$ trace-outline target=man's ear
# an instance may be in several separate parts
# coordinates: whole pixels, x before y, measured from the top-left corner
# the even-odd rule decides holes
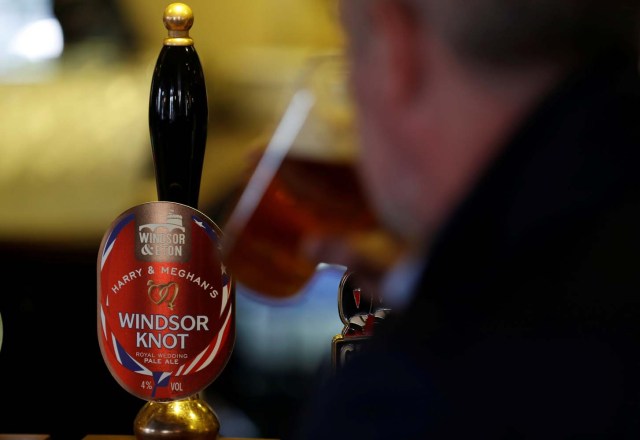
[[[420,90],[424,76],[424,48],[422,42],[423,35],[420,28],[420,23],[422,19],[410,4],[402,0],[371,0],[372,25],[377,36],[376,41],[377,58],[380,63],[379,68],[385,70],[386,84],[389,99],[404,103],[413,99]]]

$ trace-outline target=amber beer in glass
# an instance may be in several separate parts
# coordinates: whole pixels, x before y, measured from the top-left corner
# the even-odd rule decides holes
[[[375,218],[369,207],[354,166],[357,154],[352,110],[346,86],[345,64],[340,54],[325,54],[311,58],[302,75],[294,95],[269,143],[247,181],[242,193],[223,228],[227,239],[224,254],[226,264],[237,281],[260,294],[274,298],[287,298],[299,293],[314,274],[320,262],[309,259],[303,250],[304,243],[310,236],[316,239],[363,236],[376,230]]]

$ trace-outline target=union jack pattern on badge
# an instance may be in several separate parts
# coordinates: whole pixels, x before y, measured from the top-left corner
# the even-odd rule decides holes
[[[98,258],[98,337],[102,355],[111,373],[121,386],[132,394],[146,400],[168,401],[187,397],[203,390],[222,372],[231,354],[235,340],[235,286],[220,258],[221,231],[206,215],[188,206],[172,202],[150,202],[128,209],[114,221],[103,237]]]

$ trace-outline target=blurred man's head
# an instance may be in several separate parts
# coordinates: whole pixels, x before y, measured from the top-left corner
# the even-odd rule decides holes
[[[384,221],[411,242],[420,243],[426,240],[439,228],[487,164],[514,131],[523,117],[569,69],[606,50],[636,52],[638,0],[379,0],[342,0],[343,19],[349,41],[348,49],[352,63],[352,84],[356,99],[363,145],[362,173],[374,203]]]

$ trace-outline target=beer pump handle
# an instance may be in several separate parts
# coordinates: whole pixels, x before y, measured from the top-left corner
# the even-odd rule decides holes
[[[193,14],[190,8],[182,3],[171,3],[164,11],[163,22],[168,31],[154,69],[151,85],[149,105],[149,126],[155,172],[158,200],[181,203],[197,209],[207,135],[208,113],[207,95],[202,67],[189,32],[193,22]]]

